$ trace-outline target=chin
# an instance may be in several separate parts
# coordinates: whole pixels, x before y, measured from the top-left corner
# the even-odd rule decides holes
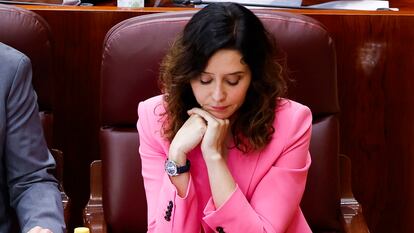
[[[225,119],[229,119],[231,115],[227,114],[220,114],[212,112],[209,113],[211,114],[216,118],[224,120]]]
[[[229,111],[223,112],[222,112],[211,110],[203,109],[208,112],[213,116],[218,119],[223,119],[221,120],[228,119],[233,115],[233,112],[230,113]]]

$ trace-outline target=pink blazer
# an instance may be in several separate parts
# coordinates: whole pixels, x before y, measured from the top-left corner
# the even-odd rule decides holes
[[[170,181],[164,170],[164,163],[167,157],[169,142],[164,139],[161,133],[163,117],[159,115],[165,111],[162,96],[156,96],[140,103],[138,109],[139,119],[137,123],[140,141],[139,151],[142,162],[142,170],[148,207],[148,232],[167,233],[171,232],[182,233],[216,232],[239,233],[258,233],[262,232],[273,233],[306,233],[311,231],[303,215],[299,206],[305,187],[307,172],[311,162],[308,149],[310,141],[312,120],[311,112],[307,107],[291,100],[283,99],[280,106],[276,111],[276,117],[274,124],[275,132],[269,145],[260,151],[244,154],[236,149],[230,149],[228,159],[228,166],[237,184],[235,191],[221,207],[216,209],[212,200],[206,168],[199,146],[187,155],[191,162],[190,179],[187,192],[184,198],[179,197],[174,185]]]

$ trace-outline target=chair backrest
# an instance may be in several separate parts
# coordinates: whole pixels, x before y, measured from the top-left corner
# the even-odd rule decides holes
[[[0,42],[8,45],[20,51],[28,56],[31,60],[33,72],[32,82],[38,96],[40,115],[44,129],[45,137],[49,146],[51,144],[52,136],[52,131],[53,117],[50,113],[52,106],[52,97],[51,84],[54,72],[52,54],[52,38],[50,29],[48,23],[40,16],[33,12],[16,6],[0,4]]]
[[[137,116],[136,110],[138,102],[159,93],[157,83],[159,64],[174,39],[195,12],[184,12],[162,13],[135,17],[119,23],[108,32],[104,42],[101,76],[102,80],[101,91],[101,148],[103,168],[103,199],[105,218],[109,229],[113,232],[146,232],[146,200],[140,170],[141,166],[138,151],[138,137],[135,127]],[[339,110],[336,82],[336,64],[334,44],[332,39],[322,25],[314,19],[302,15],[273,11],[255,11],[270,33],[274,35],[281,49],[286,53],[290,76],[295,81],[289,90],[289,97],[310,107],[314,118],[311,149],[313,163],[310,169],[306,190],[301,205],[305,215],[314,232],[339,232],[341,227],[340,222],[340,204],[338,170],[338,122],[335,115]]]

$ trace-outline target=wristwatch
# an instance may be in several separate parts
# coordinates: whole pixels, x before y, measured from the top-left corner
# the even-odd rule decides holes
[[[186,163],[186,165],[182,166],[178,166],[174,161],[167,159],[165,162],[165,168],[164,166],[166,173],[170,176],[178,176],[178,175],[189,171],[190,169],[190,162],[187,158]]]

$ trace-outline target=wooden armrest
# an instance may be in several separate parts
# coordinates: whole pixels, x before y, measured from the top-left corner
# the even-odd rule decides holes
[[[90,197],[88,202],[84,210],[83,214],[84,222],[84,226],[88,227],[91,233],[107,233],[106,225],[104,217],[102,201],[102,177],[101,160],[96,160],[91,163],[90,168]]]
[[[351,162],[350,158],[345,155],[341,154],[339,158],[340,166],[340,172],[341,194],[341,210],[343,218],[343,222],[344,228],[346,233],[369,233],[369,230],[362,212],[362,208],[358,202],[353,195],[351,181]]]
[[[61,193],[63,209],[64,211],[64,218],[66,223],[68,223],[70,218],[70,200],[68,196],[66,194],[64,190],[63,179],[63,160],[63,152],[57,149],[50,149],[50,151],[55,160],[56,164],[56,168],[54,174],[54,175],[58,181],[59,185],[59,189]]]

